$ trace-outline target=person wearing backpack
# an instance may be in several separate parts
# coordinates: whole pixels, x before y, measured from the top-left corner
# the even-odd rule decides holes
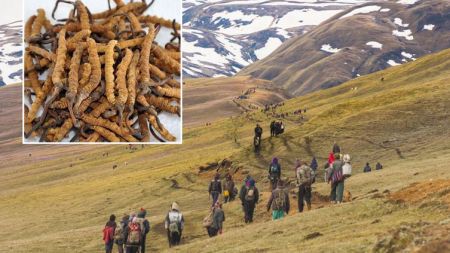
[[[343,166],[344,164],[342,160],[340,160],[339,155],[336,155],[336,159],[333,163],[332,168],[330,182],[331,180],[331,186],[330,201],[336,203],[342,203],[344,188],[344,181],[345,179],[343,175]]]
[[[165,220],[165,227],[167,231],[168,235],[169,247],[176,246],[180,244],[181,239],[182,231],[184,228],[184,218],[181,212],[180,212],[178,204],[174,201],[171,206],[171,210],[168,213]]]
[[[221,174],[217,173],[212,181],[210,182],[208,191],[210,196],[212,197],[212,206],[216,205],[215,204],[218,200],[219,196],[222,192],[222,187],[220,179],[220,175]]]
[[[278,161],[278,159],[277,157],[273,157],[272,161],[269,167],[269,177],[271,188],[271,190],[274,190],[276,187],[277,183],[281,177],[281,166]]]
[[[121,253],[125,252],[124,251],[125,237],[125,231],[127,228],[129,220],[129,215],[124,215],[122,218],[122,220],[118,226],[116,228],[114,232],[114,241],[118,248],[118,252]]]
[[[230,202],[234,200],[235,196],[235,190],[234,192],[235,184],[232,178],[231,174],[227,174],[225,183],[224,184],[224,188],[223,192],[224,198],[224,203]]]
[[[277,189],[273,190],[270,198],[267,205],[267,211],[271,211],[269,210],[272,209],[272,219],[275,220],[283,218],[286,214],[288,214],[290,209],[290,205],[288,193],[284,190],[284,186],[282,181],[280,180],[277,185]]]
[[[211,237],[217,236],[217,234],[222,234],[223,227],[223,223],[225,220],[225,215],[223,210],[222,209],[222,205],[218,200],[213,207],[212,216],[212,221],[211,225],[207,228],[208,230],[208,235]]]
[[[140,243],[140,249],[139,253],[145,253],[146,249],[146,237],[150,230],[150,225],[149,221],[145,218],[146,214],[147,213],[145,209],[141,208],[137,215],[136,220],[137,223],[139,223],[141,230],[142,239]]]
[[[304,162],[300,162],[300,165],[297,169],[297,171],[296,176],[299,189],[298,194],[298,208],[299,212],[303,212],[304,206],[304,202],[306,202],[308,211],[309,210],[311,210],[311,186],[313,178],[312,176],[313,172],[311,168]]]
[[[103,239],[105,243],[105,252],[108,253],[112,253],[114,241],[114,232],[116,228],[117,225],[115,221],[116,218],[114,214],[112,214],[109,219],[109,220],[106,224],[103,230]]]
[[[246,183],[246,184],[245,188],[241,191],[240,196],[239,196],[242,202],[244,213],[244,217],[245,223],[252,223],[253,221],[253,216],[255,207],[259,200],[259,192],[255,185],[255,180],[253,179],[249,179]]]
[[[142,228],[140,224],[137,220],[139,218],[135,217],[128,223],[128,225],[125,231],[124,238],[126,238],[126,241],[125,245],[126,249],[126,253],[138,253],[141,246],[143,237],[142,234]]]
[[[275,121],[272,121],[270,124],[270,129],[271,137],[275,136]]]

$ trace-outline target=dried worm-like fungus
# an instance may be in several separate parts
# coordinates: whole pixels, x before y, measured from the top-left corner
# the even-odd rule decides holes
[[[149,142],[151,136],[161,141],[176,141],[175,137],[163,125],[157,116],[161,112],[180,116],[180,53],[179,36],[180,24],[163,17],[145,15],[146,10],[152,7],[153,0],[148,3],[144,0],[136,1],[113,0],[115,6],[111,6],[103,12],[94,13],[80,0],[57,0],[51,16],[61,18],[63,13],[58,12],[58,5],[63,4],[71,4],[73,8],[64,19],[57,19],[58,23],[50,21],[44,9],[37,9],[36,13],[27,19],[24,28],[26,47],[24,58],[25,77],[24,94],[26,103],[24,112],[25,138],[33,136],[44,142],[49,141],[53,142],[66,141],[70,135],[71,141],[86,142]],[[173,38],[164,45],[159,45],[157,41],[160,28],[165,27],[172,30]]]

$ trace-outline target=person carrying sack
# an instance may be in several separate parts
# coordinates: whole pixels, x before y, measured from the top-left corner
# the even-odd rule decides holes
[[[171,209],[168,213],[165,220],[165,228],[167,231],[168,236],[169,246],[170,247],[176,246],[180,244],[182,233],[183,228],[184,230],[184,218],[181,212],[180,212],[178,204],[174,201],[171,206]]]
[[[342,203],[344,188],[344,181],[345,179],[343,173],[343,161],[341,160],[339,155],[336,155],[336,160],[333,162],[332,167],[331,176],[329,180],[331,181],[331,186],[330,201],[334,203]]]
[[[223,210],[222,209],[222,204],[218,201],[217,201],[213,208],[212,214],[211,225],[207,227],[208,235],[211,237],[217,236],[218,234],[222,234],[223,230],[223,223],[225,220],[225,215]]]
[[[311,186],[313,179],[313,175],[312,170],[305,162],[299,161],[298,160],[298,164],[296,176],[299,189],[298,194],[298,208],[299,212],[303,212],[304,206],[304,202],[306,202],[308,211],[309,210],[311,210]]]

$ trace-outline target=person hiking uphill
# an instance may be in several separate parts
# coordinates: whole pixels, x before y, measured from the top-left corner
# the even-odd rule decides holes
[[[313,178],[312,171],[312,170],[305,162],[299,161],[298,160],[298,165],[296,173],[296,176],[299,189],[298,194],[298,208],[299,212],[303,212],[304,206],[304,202],[306,202],[308,211],[309,210],[311,210],[311,186]]]
[[[255,180],[253,179],[249,179],[246,183],[246,185],[244,189],[240,192],[240,196],[239,197],[241,200],[243,206],[244,214],[244,219],[245,223],[252,223],[253,221],[253,216],[255,207],[259,200],[259,192],[255,185]]]
[[[135,217],[129,222],[124,234],[124,238],[126,239],[125,247],[126,249],[126,253],[138,253],[141,246],[143,236],[142,235],[142,228],[139,222],[137,222],[137,217]]]
[[[332,183],[331,184],[330,201],[334,203],[342,203],[344,188],[344,182],[345,178],[344,177],[342,168],[344,164],[342,160],[340,159],[340,155],[336,153],[336,160],[333,162],[332,167],[331,174],[328,180]]]
[[[215,204],[218,200],[219,196],[222,192],[222,187],[220,179],[220,175],[221,174],[217,173],[212,181],[210,182],[208,191],[210,196],[212,197],[212,206],[216,205]]]
[[[145,209],[141,208],[137,215],[135,222],[139,223],[141,230],[141,234],[142,238],[140,242],[140,249],[139,253],[145,253],[146,249],[146,237],[150,230],[150,224],[148,220],[145,217],[147,213]]]
[[[277,183],[281,177],[281,166],[278,161],[278,159],[277,157],[273,157],[272,161],[269,167],[269,177],[271,189],[272,190],[276,189]]]
[[[124,215],[122,218],[122,220],[118,226],[116,228],[114,232],[114,241],[118,248],[118,252],[120,253],[124,253],[125,236],[125,231],[127,228],[129,220],[129,215]]]
[[[235,190],[235,184],[232,178],[231,174],[227,174],[226,179],[224,183],[223,196],[224,194],[224,203],[230,202],[234,200],[235,198],[236,193]]]
[[[169,246],[170,247],[176,246],[180,244],[182,233],[183,228],[184,230],[184,218],[182,214],[179,209],[179,205],[175,202],[173,202],[171,206],[171,210],[168,213],[165,219],[165,228],[167,231]]]
[[[290,203],[288,194],[284,189],[284,185],[282,181],[280,180],[277,185],[277,189],[273,190],[270,198],[267,205],[267,211],[271,211],[269,210],[272,209],[272,219],[275,220],[283,218],[283,217],[289,213],[290,207]]]
[[[255,134],[255,137],[257,137],[261,138],[262,136],[263,130],[258,123],[257,125],[256,123],[256,126],[254,130]]]
[[[313,158],[310,164],[310,168],[312,169],[313,174],[312,183],[315,183],[316,175],[317,175],[318,163],[316,157],[313,157]]]
[[[109,220],[106,224],[103,230],[103,239],[105,243],[105,252],[108,253],[112,253],[114,242],[114,232],[117,226],[115,220],[116,218],[114,214],[112,214],[109,219]]]
[[[217,202],[216,202],[213,208],[212,213],[211,226],[207,227],[208,235],[211,237],[217,236],[217,234],[222,234],[223,224],[225,220],[225,215],[222,209],[222,205],[219,201]]]

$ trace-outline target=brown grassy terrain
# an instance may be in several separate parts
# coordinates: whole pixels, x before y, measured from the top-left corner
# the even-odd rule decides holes
[[[178,201],[187,221],[181,246],[171,251],[184,252],[385,252],[416,248],[435,252],[446,241],[449,212],[448,205],[439,195],[446,196],[446,188],[437,187],[434,193],[416,202],[391,201],[388,194],[398,192],[416,182],[422,185],[430,180],[450,180],[448,170],[450,143],[449,123],[450,89],[450,49],[404,65],[359,78],[340,86],[286,101],[276,112],[284,113],[307,107],[304,121],[291,114],[283,120],[286,124],[286,133],[277,137],[268,137],[268,124],[274,118],[257,110],[229,119],[218,119],[210,126],[185,127],[183,145],[145,146],[132,151],[123,146],[96,146],[88,150],[80,146],[37,146],[30,159],[27,153],[12,154],[0,164],[0,219],[5,229],[0,230],[0,248],[7,252],[102,252],[101,230],[110,214],[120,215],[145,207],[149,212],[149,218],[152,228],[147,240],[149,251],[160,252],[169,251],[163,225],[164,217],[172,201]],[[295,213],[295,205],[288,218],[273,223],[263,207],[268,198],[267,167],[272,155],[281,158],[284,179],[293,180],[293,163],[298,157],[309,161],[314,154],[318,158],[321,178],[323,164],[334,140],[340,144],[344,152],[352,155],[354,174],[346,183],[354,198],[353,202],[335,206],[325,202],[330,186],[318,180],[314,187],[315,196],[312,211],[301,214]],[[239,180],[249,173],[256,179],[263,198],[256,211],[255,223],[247,226],[243,225],[241,206],[237,201],[226,205],[225,234],[209,240],[200,223],[210,204],[206,190],[213,171],[199,173],[199,167],[225,159],[233,162],[231,167]],[[255,155],[251,146],[254,125],[258,122],[264,127],[261,155]],[[373,164],[378,160],[384,164],[384,170],[364,174],[360,172],[367,161]],[[9,146],[2,146],[0,153],[7,152]],[[102,156],[106,150],[110,156]]]
[[[185,85],[183,88],[183,103],[184,125],[187,127],[203,125],[207,122],[210,122],[227,117],[238,115],[247,110],[248,106],[251,105],[260,107],[266,104],[277,103],[285,100],[287,97],[281,90],[272,88],[271,82],[263,80],[254,79],[249,77],[244,76],[242,77],[207,78],[198,78],[185,80]],[[242,100],[235,99],[244,93],[248,90],[256,87],[256,92],[251,94],[248,99]]]

